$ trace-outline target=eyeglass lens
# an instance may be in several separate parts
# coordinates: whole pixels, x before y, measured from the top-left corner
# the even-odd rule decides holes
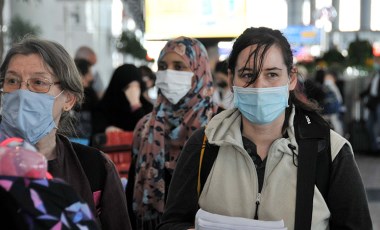
[[[50,89],[51,85],[55,84],[53,83],[52,83],[48,80],[44,78],[40,77],[32,77],[34,78],[29,78],[26,82],[27,87],[30,91],[40,93],[47,93]],[[12,76],[6,76],[4,80],[3,87],[5,92],[10,92],[21,88],[21,83],[26,81],[21,81],[20,78]]]

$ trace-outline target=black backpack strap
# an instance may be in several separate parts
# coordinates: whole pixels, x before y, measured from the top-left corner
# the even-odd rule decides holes
[[[318,153],[316,165],[316,174],[315,183],[318,189],[321,193],[324,198],[325,201],[327,201],[327,197],[328,193],[330,178],[332,166],[331,148],[330,139],[330,132],[328,131],[326,140],[324,141],[319,141],[318,144],[318,149],[324,149]]]
[[[329,178],[331,152],[330,147],[330,130],[327,124],[320,119],[323,119],[314,114],[297,111],[294,121],[295,131],[298,147],[299,145],[298,158],[297,183],[295,223],[295,230],[302,230],[311,228],[313,205],[314,185],[321,186],[322,188],[317,187],[322,193],[327,193]]]
[[[204,133],[202,146],[200,152],[200,157],[198,175],[198,180],[197,187],[198,197],[199,197],[202,191],[204,185],[206,181],[216,158],[219,150],[219,146],[210,144],[207,140],[207,137]]]
[[[89,182],[91,187],[92,193],[99,190],[103,190],[105,182],[106,174],[105,162],[104,158],[101,153],[98,149],[80,144],[73,142],[71,142],[74,150],[79,160]]]

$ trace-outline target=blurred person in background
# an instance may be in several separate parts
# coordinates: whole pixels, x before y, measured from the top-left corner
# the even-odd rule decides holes
[[[132,202],[129,208],[133,209],[131,217],[132,226],[136,229],[154,229],[159,222],[163,212],[169,184],[180,153],[186,141],[195,130],[206,125],[217,110],[217,106],[212,103],[213,83],[207,52],[203,44],[195,39],[184,37],[179,37],[168,41],[160,53],[158,60],[158,67],[156,85],[159,89],[156,103],[152,112],[142,118],[137,125],[134,132],[133,147],[133,163],[128,177],[127,196]]]
[[[94,122],[93,120],[95,109],[99,102],[98,96],[97,95],[91,84],[93,80],[92,69],[91,63],[84,59],[74,59],[75,63],[78,70],[81,76],[84,89],[84,102],[80,107],[78,106],[72,110],[73,114],[77,120],[75,124],[76,134],[73,138],[77,137],[82,140],[84,144],[89,144],[92,137]]]
[[[321,108],[322,110],[323,103],[325,97],[325,93],[323,89],[323,81],[325,73],[325,69],[319,69],[319,68],[314,71],[316,72],[311,73],[309,77],[307,77],[303,83],[304,91],[308,99],[313,101],[317,103]]]
[[[133,131],[138,121],[145,115],[151,112],[154,106],[142,95],[146,88],[142,78],[142,73],[134,64],[123,64],[115,69],[112,76],[109,84],[100,102],[96,112],[94,132],[97,133],[104,133],[118,131]]]
[[[2,91],[2,100],[0,132],[9,137],[19,137],[32,144],[48,161],[48,172],[55,178],[63,179],[78,193],[89,206],[99,225],[102,229],[131,229],[125,196],[120,179],[114,165],[105,154],[96,149],[83,145],[70,142],[67,136],[72,134],[73,130],[70,112],[74,106],[82,104],[83,94],[82,80],[73,60],[64,48],[60,44],[50,41],[29,37],[16,44],[8,51],[0,68],[0,76]]]
[[[227,61],[218,61],[215,66],[213,75],[214,79],[215,89],[213,96],[214,103],[218,104],[218,106],[224,109],[229,109],[234,107],[233,102],[233,95],[231,90],[229,86],[228,85],[228,70]]]
[[[366,123],[369,134],[371,146],[371,152],[378,154],[380,154],[380,149],[379,145],[378,138],[380,134],[380,82],[379,84],[380,78],[380,56],[373,56],[373,69],[374,69],[372,78],[369,85],[365,90],[360,93],[360,98],[364,99],[365,105],[369,112],[369,115]]]
[[[82,46],[77,49],[77,50],[75,54],[74,59],[84,59],[88,61],[91,65],[93,68],[97,62],[97,56],[94,50],[91,48],[87,46]],[[93,74],[93,81],[91,82],[91,86],[95,91],[96,92],[99,99],[102,98],[104,91],[104,85],[98,71],[93,71],[92,76]]]
[[[145,65],[139,67],[142,73],[142,78],[145,84],[146,88],[144,92],[143,91],[143,96],[147,99],[154,105],[157,98],[157,87],[155,86],[156,76],[155,74],[150,67],[149,67]]]
[[[335,131],[342,135],[343,135],[343,125],[340,119],[340,113],[342,110],[343,103],[341,94],[335,83],[336,81],[334,74],[338,74],[330,70],[320,68],[316,70],[314,74],[315,84],[316,82],[315,88],[318,89],[318,94],[314,94],[315,98],[319,105],[321,109],[321,113],[324,118],[331,126]]]
[[[343,98],[340,90],[337,85],[337,81],[339,80],[338,72],[331,69],[327,69],[324,75],[323,81],[323,85],[326,89],[325,91],[326,93],[324,107],[324,111],[326,111],[326,118],[331,124],[333,129],[338,133],[343,136],[344,134],[343,121],[342,114],[344,114],[345,108],[343,102]]]
[[[322,100],[318,97],[322,97],[319,95],[323,93],[319,86],[315,81],[310,75],[308,70],[305,65],[298,63],[296,65],[298,73],[298,76],[297,74],[299,84],[304,94],[302,95],[306,100],[310,100],[315,102],[316,104],[317,102]]]

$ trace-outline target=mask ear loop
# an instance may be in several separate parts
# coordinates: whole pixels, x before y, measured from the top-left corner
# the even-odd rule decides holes
[[[59,97],[64,91],[63,89],[58,95],[54,97],[55,99]]]
[[[58,98],[64,91],[63,89],[58,95],[54,97],[54,99]],[[54,123],[54,128],[58,130],[58,127],[56,123],[55,122],[56,121],[53,121]]]

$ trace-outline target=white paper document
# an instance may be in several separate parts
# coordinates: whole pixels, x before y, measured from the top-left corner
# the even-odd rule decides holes
[[[283,220],[275,221],[264,221],[244,218],[238,217],[233,217],[216,214],[211,213],[201,209],[199,209],[196,215],[195,222],[195,230],[215,230],[219,229],[228,230],[288,230],[284,225]]]

